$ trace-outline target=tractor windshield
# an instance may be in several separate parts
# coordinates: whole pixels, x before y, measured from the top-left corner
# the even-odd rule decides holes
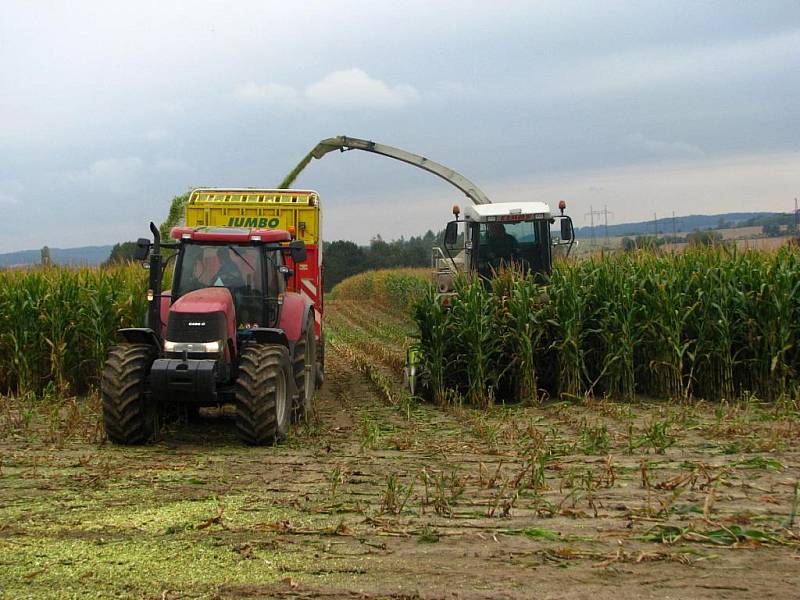
[[[549,230],[547,222],[540,220],[529,221],[480,223],[478,230],[478,250],[477,257],[479,274],[490,279],[493,271],[497,271],[503,265],[516,264],[527,270],[546,273],[550,271],[550,255]]]
[[[258,246],[232,244],[222,245],[217,244],[211,245],[188,243],[183,246],[176,270],[177,280],[174,285],[174,294],[178,297],[195,290],[211,287],[224,287],[230,290],[236,307],[238,324],[262,323],[264,316],[264,290],[262,256],[261,250]]]

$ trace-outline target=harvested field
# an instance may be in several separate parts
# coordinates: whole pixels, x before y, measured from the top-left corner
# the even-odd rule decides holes
[[[135,449],[102,444],[98,402],[92,397],[55,404],[5,398],[0,415],[0,597],[67,598],[339,598],[753,598],[786,598],[796,594],[800,535],[795,516],[800,495],[799,408],[795,402],[688,403],[596,401],[493,408],[487,412],[465,408],[444,409],[411,401],[400,388],[398,369],[410,323],[394,309],[365,308],[343,298],[329,303],[327,377],[314,418],[277,448],[243,448],[228,417],[208,413],[196,424],[171,423],[158,442]]]

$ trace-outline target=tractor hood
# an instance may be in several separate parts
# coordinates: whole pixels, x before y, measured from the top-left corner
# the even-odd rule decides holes
[[[235,345],[236,335],[236,318],[233,298],[229,290],[222,287],[213,287],[192,291],[182,296],[171,306],[167,326],[166,339],[175,342],[199,342],[228,341]]]
[[[179,298],[171,307],[171,311],[175,313],[190,313],[195,314],[202,313],[221,312],[234,315],[234,305],[232,296],[229,290],[223,287],[210,287],[197,290],[187,293]]]

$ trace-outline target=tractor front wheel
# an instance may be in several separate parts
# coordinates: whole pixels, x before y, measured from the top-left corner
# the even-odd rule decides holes
[[[283,346],[264,344],[256,344],[245,347],[241,352],[238,377],[236,383],[236,400],[237,406],[236,425],[240,435],[244,442],[251,445],[260,445],[271,444],[281,440],[287,435],[291,420],[292,400],[290,393],[290,379],[293,375],[287,349]]]
[[[155,408],[144,398],[144,390],[147,374],[154,358],[151,346],[138,344],[122,344],[112,348],[109,352],[102,375],[101,384],[101,396],[104,427],[109,440],[118,444],[132,445],[146,443],[152,436],[155,429]]]

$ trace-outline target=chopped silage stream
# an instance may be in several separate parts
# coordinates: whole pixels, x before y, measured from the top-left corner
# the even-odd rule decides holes
[[[65,598],[109,597],[174,598],[285,597],[440,598],[529,597],[702,598],[788,597],[796,593],[799,537],[796,519],[800,462],[797,405],[750,403],[727,405],[597,402],[493,409],[490,413],[455,407],[443,409],[410,401],[401,390],[398,363],[408,329],[397,315],[341,300],[327,304],[327,383],[319,395],[317,416],[278,448],[242,448],[228,419],[207,414],[199,425],[172,424],[156,444],[134,449],[98,444],[97,407],[91,399],[65,404],[59,413],[17,400],[5,400],[0,415],[0,597]]]

